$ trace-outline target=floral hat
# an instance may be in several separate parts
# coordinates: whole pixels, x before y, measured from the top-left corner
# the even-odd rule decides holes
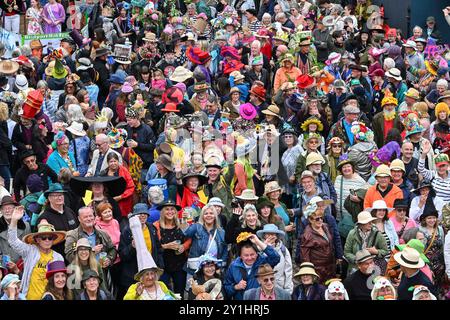
[[[323,125],[319,118],[316,117],[316,116],[312,116],[302,123],[301,128],[304,132],[308,131],[308,128],[310,124],[315,124],[317,125],[317,129],[318,131],[322,131],[323,129]]]
[[[372,130],[367,127],[364,123],[356,121],[352,123],[351,131],[354,135],[355,139],[365,142],[372,142],[374,138],[374,135]]]
[[[117,149],[123,146],[127,138],[127,131],[123,129],[120,129],[112,128],[108,135],[110,142],[109,144],[111,148],[116,149]]]

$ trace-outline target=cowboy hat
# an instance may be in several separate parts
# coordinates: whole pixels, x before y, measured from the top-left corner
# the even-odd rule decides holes
[[[396,261],[402,266],[409,268],[415,269],[419,269],[425,266],[425,262],[423,260],[420,256],[420,254],[416,249],[408,247],[405,247],[402,251],[395,254],[394,257],[395,261]]]
[[[240,196],[236,196],[237,199],[247,201],[256,201],[260,198],[258,197],[257,197],[254,190],[250,189],[244,189],[241,194]]]
[[[13,74],[18,71],[19,67],[19,65],[17,62],[10,60],[3,60],[1,61],[0,62],[0,73],[2,74],[9,75]]]
[[[366,224],[371,222],[377,219],[373,217],[372,217],[371,213],[367,211],[363,211],[359,213],[357,217],[357,224]]]
[[[81,197],[85,197],[86,190],[91,190],[91,185],[94,183],[102,183],[106,187],[109,196],[114,197],[122,195],[126,188],[126,182],[124,178],[120,176],[117,177],[113,176],[91,176],[89,177],[73,177],[70,181],[70,187],[72,191],[76,194]]]
[[[32,50],[34,49],[43,48],[47,46],[48,45],[42,45],[41,41],[39,40],[32,40],[29,45]]]
[[[285,236],[285,232],[281,230],[274,224],[265,224],[262,230],[257,231],[257,236],[261,239],[263,239],[264,235],[268,233],[280,235],[278,236],[283,237]]]
[[[81,137],[86,136],[86,132],[83,128],[83,124],[79,122],[75,121],[71,123],[71,125],[65,130],[67,130],[73,134]]]
[[[36,244],[35,239],[37,237],[45,235],[53,235],[54,239],[53,241],[53,245],[60,243],[65,240],[67,234],[63,231],[55,231],[55,229],[53,225],[46,223],[42,222],[37,226],[38,230],[38,231],[34,233],[31,233],[27,235],[23,238],[23,242],[27,244]]]
[[[175,207],[177,211],[181,210],[181,206],[178,205],[170,199],[158,205],[157,208],[158,210],[162,210],[165,207]]]

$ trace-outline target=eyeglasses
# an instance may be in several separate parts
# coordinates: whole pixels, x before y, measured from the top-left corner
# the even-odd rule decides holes
[[[312,219],[317,222],[322,221],[325,219],[322,217],[317,217]]]
[[[275,278],[273,277],[269,277],[271,278],[267,278],[263,279],[264,284],[265,283],[268,283],[270,281],[272,284],[274,282]]]
[[[29,160],[25,160],[24,163],[26,164],[33,163],[37,160],[35,159],[31,159]]]
[[[407,209],[405,208],[396,208],[395,210],[398,212],[407,212]]]
[[[315,140],[310,140],[309,143],[312,144],[318,144],[319,142]]]
[[[40,236],[39,238],[44,241],[51,241],[55,240],[55,237],[53,236]]]
[[[100,146],[106,143],[104,142],[102,143],[98,143],[100,144],[96,143],[96,146]]]

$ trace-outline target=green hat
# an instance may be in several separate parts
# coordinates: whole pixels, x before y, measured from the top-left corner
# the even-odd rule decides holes
[[[61,79],[65,78],[68,74],[68,72],[64,67],[64,66],[61,61],[62,60],[56,59],[55,61],[55,65],[52,71],[52,77],[56,79]]]
[[[362,85],[361,84],[361,82],[357,79],[352,79],[350,82],[350,86]]]
[[[258,211],[264,207],[267,206],[272,208],[273,210],[274,206],[274,205],[267,197],[263,196],[259,198],[257,202],[256,207]]]
[[[407,247],[413,248],[419,252],[420,256],[425,263],[429,263],[429,259],[424,255],[425,246],[420,240],[416,239],[411,239],[407,244],[399,245],[396,246],[399,251],[403,251],[404,248]]]

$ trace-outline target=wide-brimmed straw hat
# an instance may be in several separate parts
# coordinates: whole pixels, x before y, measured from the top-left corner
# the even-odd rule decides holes
[[[47,235],[51,235],[54,237],[53,244],[54,245],[60,243],[65,240],[66,234],[64,231],[56,231],[54,226],[50,224],[42,222],[38,225],[38,231],[34,233],[31,233],[27,235],[23,238],[23,242],[27,244],[36,244],[35,238],[41,236]]]
[[[420,256],[420,254],[416,249],[408,247],[405,247],[402,251],[395,254],[394,257],[395,261],[396,261],[402,266],[409,268],[415,269],[419,269],[425,266],[425,262],[423,260]]]
[[[254,190],[252,189],[244,189],[241,194],[240,196],[236,196],[237,199],[247,201],[255,201],[259,199],[259,197],[257,197]]]
[[[319,278],[319,275],[316,273],[314,264],[309,262],[305,262],[301,264],[300,267],[299,271],[294,275],[294,278],[301,277],[299,276],[306,275],[311,275],[316,277]]]
[[[371,222],[377,219],[374,217],[372,217],[371,213],[367,211],[363,211],[359,213],[357,217],[357,224],[366,224]]]

